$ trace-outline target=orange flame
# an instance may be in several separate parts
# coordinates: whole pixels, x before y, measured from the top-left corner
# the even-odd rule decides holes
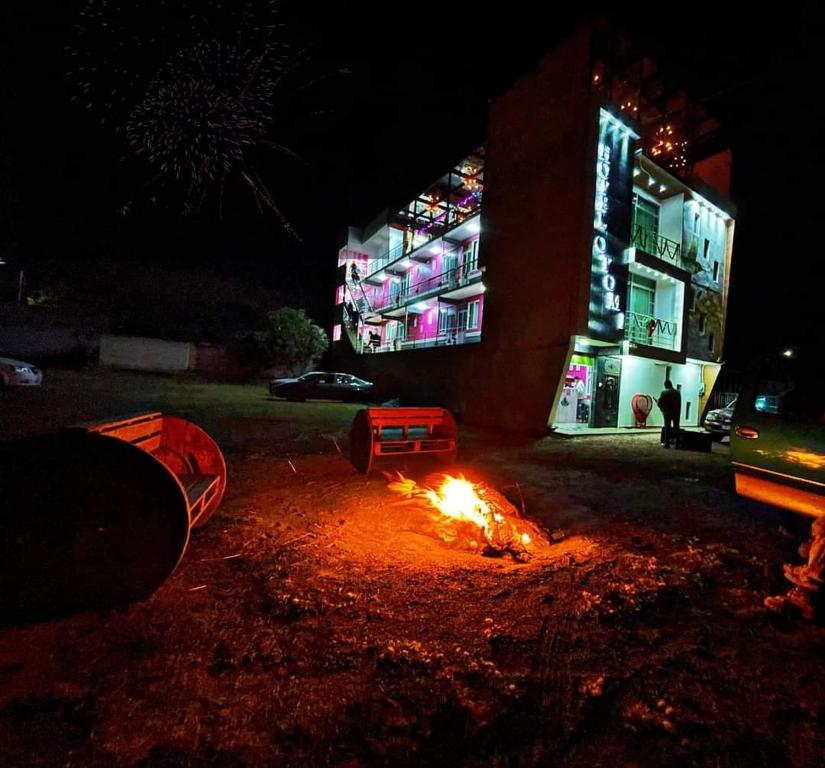
[[[529,554],[544,538],[537,528],[519,517],[518,513],[503,496],[481,483],[474,483],[461,476],[444,475],[437,487],[419,487],[416,482],[399,474],[389,485],[390,490],[404,495],[408,498],[427,502],[438,536],[449,543],[460,542],[473,549],[479,549],[479,543],[497,552],[508,552],[517,557]]]

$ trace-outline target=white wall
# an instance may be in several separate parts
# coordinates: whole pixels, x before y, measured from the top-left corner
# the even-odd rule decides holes
[[[106,334],[101,337],[99,363],[103,366],[127,369],[167,373],[187,371],[194,364],[195,356],[191,343],[170,341],[139,337],[116,336]]]
[[[649,394],[655,400],[663,389],[667,363],[629,355],[624,355],[622,359],[622,368],[620,389],[619,426],[635,426],[635,419],[630,402],[635,394]],[[683,365],[671,364],[670,376],[674,387],[681,385],[682,407],[682,426],[698,426],[699,410],[699,391],[701,384],[701,367],[694,363],[687,363]],[[647,426],[661,426],[663,422],[661,413],[655,403],[647,421]],[[688,404],[690,413],[687,418]]]
[[[677,243],[682,244],[682,236],[683,214],[684,196],[682,192],[660,202],[659,234]]]

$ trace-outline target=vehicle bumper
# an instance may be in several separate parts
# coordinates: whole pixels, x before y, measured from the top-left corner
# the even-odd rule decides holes
[[[704,430],[712,434],[729,435],[731,430],[731,424],[713,423],[705,423],[703,426]]]
[[[40,386],[42,382],[42,373],[34,374],[19,374],[11,373],[5,375],[4,379],[7,385],[7,386],[22,387],[29,387]]]

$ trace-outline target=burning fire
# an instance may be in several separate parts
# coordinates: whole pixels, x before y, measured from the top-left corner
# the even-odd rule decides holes
[[[436,535],[447,543],[491,554],[510,554],[517,559],[523,559],[547,544],[545,537],[537,527],[520,517],[518,511],[498,492],[482,483],[474,483],[461,476],[442,475],[435,478],[436,482],[421,488],[415,481],[398,474],[389,484],[390,490],[403,495],[409,500],[425,504]]]

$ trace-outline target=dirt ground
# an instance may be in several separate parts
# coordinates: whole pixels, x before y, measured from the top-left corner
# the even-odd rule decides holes
[[[58,622],[0,629],[0,765],[5,766],[526,766],[815,766],[825,764],[825,629],[768,613],[761,607],[764,596],[783,589],[781,563],[793,560],[804,524],[795,529],[776,511],[738,499],[732,492],[727,448],[716,444],[712,454],[662,450],[653,435],[525,441],[464,428],[457,471],[489,482],[556,536],[548,552],[525,563],[456,550],[422,532],[379,473],[366,480],[346,460],[346,436],[354,405],[273,403],[261,386],[234,387],[126,374],[53,374],[42,391],[0,393],[0,434],[10,437],[64,423],[154,408],[190,416],[214,434],[226,451],[230,486],[220,511],[193,538],[181,566],[152,598],[121,613],[79,616]],[[417,478],[431,467],[411,464],[400,468]]]

